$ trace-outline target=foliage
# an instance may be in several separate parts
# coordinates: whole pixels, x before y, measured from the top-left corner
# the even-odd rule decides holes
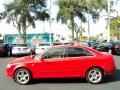
[[[67,26],[71,26],[71,28],[70,28],[72,32],[72,40],[74,43],[74,32],[75,28],[74,23],[75,25],[74,18],[77,17],[83,21],[84,22],[86,22],[86,19],[84,15],[84,10],[85,12],[84,7],[80,6],[79,4],[79,0],[58,0],[59,11],[57,15],[57,21],[60,20],[63,22],[61,23],[65,23],[69,25]],[[68,23],[69,20],[69,24]]]
[[[112,37],[118,37],[119,39],[120,35],[120,16],[117,17],[113,18],[112,18],[110,22],[110,33]]]
[[[94,22],[99,19],[99,15],[102,10],[107,8],[107,0],[57,0],[57,3],[59,7],[59,11],[57,15],[57,21],[61,20],[62,23],[68,24],[68,20],[70,22],[68,26],[71,25],[71,28],[70,28],[72,32],[72,40],[74,43],[74,38],[75,26],[74,27],[75,20],[74,22],[75,17],[78,17],[82,22],[86,22],[87,21],[85,13],[86,14],[90,14],[92,17],[94,21]]]
[[[5,11],[1,13],[0,12],[1,18],[2,19],[6,19],[7,24],[8,23],[11,23],[12,22],[14,27],[16,27],[21,37],[24,41],[25,44],[26,42],[26,32],[28,27],[31,26],[34,28],[35,28],[35,21],[38,20],[42,20],[42,21],[49,18],[49,14],[45,12],[47,11],[45,9],[46,5],[46,1],[45,3],[46,0],[13,0],[13,1],[9,3],[4,5]]]
[[[82,41],[83,34],[85,31],[85,29],[81,26],[82,27],[78,27],[75,31],[76,35],[76,40],[78,41]]]
[[[96,22],[99,18],[99,16],[101,12],[103,9],[107,11],[108,4],[108,0],[85,0],[86,4],[85,6],[87,7],[86,12],[88,14],[90,14],[94,22]]]

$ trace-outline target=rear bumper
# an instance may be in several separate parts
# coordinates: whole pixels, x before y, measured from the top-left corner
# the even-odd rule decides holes
[[[106,70],[104,74],[106,76],[114,74],[116,72],[116,68],[115,65],[111,67],[111,65],[107,65],[106,68]]]
[[[6,55],[8,53],[5,51],[0,51],[0,55]]]
[[[6,51],[0,50],[0,53],[6,53]]]
[[[120,56],[120,49],[115,49],[116,54],[119,54]]]
[[[35,50],[35,54],[40,54],[44,51],[41,50]]]
[[[30,54],[30,51],[12,51],[12,54],[15,55],[21,55],[26,54]]]

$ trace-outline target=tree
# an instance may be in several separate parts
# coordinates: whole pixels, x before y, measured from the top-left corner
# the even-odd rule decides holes
[[[57,21],[61,20],[63,24],[64,23],[67,24],[68,22],[69,21],[70,21],[72,33],[72,40],[74,43],[74,30],[75,32],[74,26],[74,22],[75,24],[74,18],[77,17],[83,22],[86,22],[87,21],[85,13],[86,14],[90,14],[92,17],[94,22],[99,19],[99,15],[102,10],[107,8],[107,0],[57,0],[58,5],[59,7],[59,11],[57,15]]]
[[[85,6],[87,7],[86,12],[87,14],[91,15],[91,16],[93,20],[93,22],[95,22],[96,23],[98,19],[99,21],[99,16],[102,11],[103,10],[107,10],[108,6],[108,0],[85,0],[86,4]],[[114,2],[110,2],[112,3]],[[113,4],[111,4],[111,5],[112,5]]]
[[[81,39],[81,41],[86,41],[87,40],[87,36],[82,36]]]
[[[115,17],[111,19],[110,24],[110,33],[112,37],[117,37],[118,41],[120,38],[120,16],[116,17]]]
[[[79,27],[76,31],[76,40],[78,41],[82,41],[83,34],[85,31],[85,29],[83,27]]]
[[[5,11],[1,13],[0,14],[1,18],[0,19],[6,19],[7,24],[8,23],[11,23],[12,22],[14,27],[16,27],[20,35],[24,42],[25,44],[26,42],[26,32],[28,27],[31,26],[34,28],[35,28],[35,21],[37,20],[41,20],[43,21],[49,18],[49,14],[47,13],[45,9],[46,7],[46,0],[13,0],[13,1],[9,3],[4,5]]]
[[[85,8],[80,6],[79,4],[79,0],[58,0],[57,3],[59,7],[59,11],[57,15],[57,21],[61,20],[63,24],[64,23],[67,24],[69,27],[71,24],[70,30],[71,28],[72,34],[72,40],[74,43],[74,36],[75,24],[74,26],[75,23],[74,18],[76,17],[80,18],[84,23],[86,20],[86,19],[83,13],[83,12]],[[69,20],[69,25],[68,23]]]

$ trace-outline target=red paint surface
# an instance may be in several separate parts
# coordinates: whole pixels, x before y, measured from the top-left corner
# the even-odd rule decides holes
[[[87,47],[79,46],[70,46],[73,47],[78,47],[83,48],[89,51],[95,55],[93,56],[89,56],[77,57],[61,58],[48,59],[44,59],[44,61],[40,59],[39,60],[35,60],[30,56],[20,58],[16,60],[12,61],[8,64],[12,65],[8,68],[6,68],[6,73],[8,77],[12,78],[14,77],[14,73],[16,69],[21,68],[26,68],[30,70],[32,74],[33,78],[33,79],[38,78],[50,78],[73,77],[78,77],[85,78],[86,73],[90,68],[97,67],[101,68],[104,72],[104,74],[105,76],[114,73],[116,69],[113,57],[111,54],[106,53],[102,53]],[[67,47],[69,46],[65,46],[63,47]],[[60,46],[59,46],[57,47],[62,47]],[[42,56],[41,54],[40,58]]]

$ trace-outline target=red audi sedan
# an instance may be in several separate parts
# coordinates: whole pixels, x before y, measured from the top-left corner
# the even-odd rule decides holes
[[[96,84],[100,83],[103,81],[103,77],[114,73],[116,69],[116,68],[113,57],[111,54],[105,52],[105,53],[97,51],[88,47],[83,46],[67,45],[65,46],[54,46],[45,51],[43,54],[34,56],[28,56],[20,58],[19,58],[8,63],[7,66],[6,73],[8,77],[13,79],[18,83],[23,85],[26,84],[30,83],[33,79],[48,78],[48,79],[51,78],[82,78],[86,79],[89,83]]]

